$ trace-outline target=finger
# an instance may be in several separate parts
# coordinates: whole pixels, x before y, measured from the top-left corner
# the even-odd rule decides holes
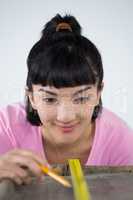
[[[27,185],[31,184],[32,180],[32,178],[31,177],[27,177],[27,178],[23,180],[23,184]]]
[[[50,166],[46,158],[42,158],[41,156],[34,152],[30,150],[26,150],[16,149],[13,151],[13,154],[17,155],[15,154],[19,155],[17,154],[25,156],[29,158],[31,158],[37,162],[38,163],[48,166]]]
[[[32,174],[33,175],[37,176],[41,176],[42,174],[41,170],[38,165],[37,162],[30,157],[17,155],[12,155],[11,154],[10,159],[12,162],[13,163],[16,165],[18,165],[22,168],[26,170],[28,169]]]
[[[42,158],[38,158],[39,156],[38,155],[34,155],[34,153],[30,151],[22,150],[21,150],[16,149],[12,151],[5,156],[7,157],[4,157],[4,161],[8,161],[7,160],[15,164],[17,164],[22,167],[22,166],[26,167],[31,171],[33,175],[38,176],[42,176],[42,172],[37,163],[36,158],[37,156],[39,162],[40,163],[44,162],[46,166],[46,163]]]
[[[1,173],[2,175],[3,173],[3,179],[5,176],[5,178],[9,176],[10,179],[12,176],[12,180],[13,178],[17,179],[14,177],[18,177],[24,182],[27,178],[31,177],[30,176],[27,169],[24,169],[22,168],[18,165],[13,163],[7,162],[6,161],[5,166],[2,170],[2,167],[0,171]],[[0,177],[2,178],[1,174]]]
[[[9,162],[5,162],[5,166],[4,164],[3,169],[1,166],[1,170],[6,171],[10,171],[10,173],[11,173],[15,172],[18,176],[23,177],[24,177],[24,178],[28,176],[28,171],[26,169],[20,168],[22,167],[16,164],[17,163],[12,163],[8,161]]]
[[[19,176],[18,177],[16,173],[12,173],[8,170],[1,170],[0,173],[1,180],[8,179],[19,185],[20,185],[24,182],[23,181]]]
[[[27,151],[23,151],[22,154],[31,158],[37,162],[39,164],[40,164],[44,165],[48,167],[51,167],[46,158],[43,158],[39,155],[34,152],[30,151],[29,150],[27,154]]]
[[[23,184],[23,180],[19,177],[15,176],[15,178],[11,180],[16,184],[19,185],[21,185]]]

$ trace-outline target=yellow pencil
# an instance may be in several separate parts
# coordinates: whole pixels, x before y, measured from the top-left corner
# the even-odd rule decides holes
[[[71,185],[68,180],[67,180],[62,176],[61,176],[56,173],[51,169],[50,169],[47,167],[40,164],[38,164],[38,165],[42,171],[43,172],[51,177],[63,185],[67,187],[71,187]]]

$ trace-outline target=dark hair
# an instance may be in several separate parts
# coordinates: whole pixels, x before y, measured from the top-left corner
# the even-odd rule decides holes
[[[81,35],[81,28],[77,20],[73,16],[67,15],[63,17],[58,14],[47,23],[42,31],[42,34],[40,39],[32,48],[27,58],[28,72],[27,80],[26,84],[29,91],[32,91],[32,84],[40,84],[44,86],[53,86],[57,88],[66,87],[71,87],[83,85],[88,84],[97,84],[98,91],[99,89],[100,91],[103,78],[103,69],[101,56],[98,50],[94,44],[89,40],[85,37]],[[37,113],[32,107],[28,97],[27,96],[26,103],[26,107],[27,117],[28,121],[35,125],[41,125],[41,122]],[[95,107],[93,115],[92,120],[96,119],[102,107],[102,102],[100,98],[99,105]]]

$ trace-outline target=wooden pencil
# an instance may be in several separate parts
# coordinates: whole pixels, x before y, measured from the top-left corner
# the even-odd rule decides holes
[[[42,171],[44,173],[48,175],[60,183],[66,187],[71,187],[71,185],[68,180],[67,180],[62,176],[61,176],[56,173],[51,169],[50,169],[47,167],[40,164],[38,164],[38,165]]]

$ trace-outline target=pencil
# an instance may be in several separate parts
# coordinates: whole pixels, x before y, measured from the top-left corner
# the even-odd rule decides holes
[[[61,176],[56,173],[51,169],[50,169],[47,167],[40,164],[38,164],[38,165],[42,171],[44,173],[48,175],[60,183],[66,187],[71,187],[71,185],[68,180],[67,180],[62,176]]]

